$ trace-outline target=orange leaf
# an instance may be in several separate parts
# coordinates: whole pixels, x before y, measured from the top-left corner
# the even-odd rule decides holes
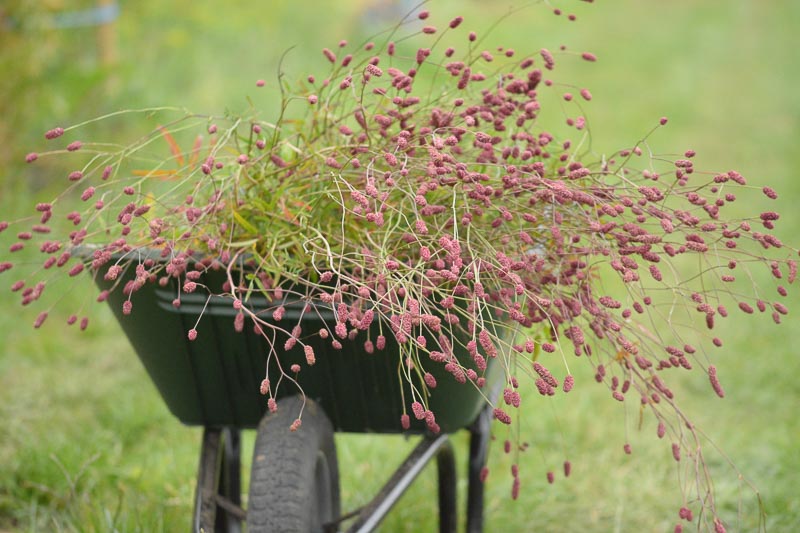
[[[158,126],[158,128],[169,145],[171,152],[176,159],[179,165],[181,166],[185,165],[185,160],[179,146],[174,138],[167,129],[162,126]]]
[[[199,153],[202,146],[202,142],[203,140],[202,136],[198,135],[195,140],[192,149],[189,160],[189,165],[192,169],[196,164],[199,158]]]
[[[136,176],[147,177],[151,177],[163,179],[163,180],[175,178],[179,174],[174,170],[132,170],[132,174]]]

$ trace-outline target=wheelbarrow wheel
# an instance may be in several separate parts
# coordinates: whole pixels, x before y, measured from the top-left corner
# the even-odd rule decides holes
[[[248,533],[269,532],[324,532],[324,525],[338,519],[340,512],[339,474],[332,425],[322,409],[311,400],[306,399],[302,417],[302,425],[295,431],[290,431],[290,426],[300,413],[304,400],[299,395],[278,400],[278,411],[264,416],[259,425],[254,448],[248,499],[246,524]]]

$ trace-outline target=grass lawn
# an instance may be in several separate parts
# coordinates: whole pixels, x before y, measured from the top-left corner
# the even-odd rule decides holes
[[[754,187],[747,208],[781,212],[777,235],[792,242],[800,221],[796,147],[800,138],[800,70],[796,65],[800,3],[708,0],[624,0],[590,3],[553,0],[553,4],[578,15],[577,23],[549,14],[549,7],[535,6],[510,16],[489,40],[535,54],[542,47],[596,52],[597,64],[559,55],[555,78],[591,89],[595,99],[586,106],[595,150],[602,152],[633,144],[665,114],[671,122],[649,141],[655,152],[698,151],[695,167],[717,171],[738,169]],[[190,522],[201,429],[182,426],[169,414],[109,312],[98,309],[86,334],[53,322],[36,334],[30,326],[37,312],[21,309],[6,288],[16,279],[2,274],[0,285],[0,531],[182,531]],[[281,53],[289,47],[287,74],[303,77],[325,62],[318,50],[346,37],[357,43],[388,23],[389,2],[276,0],[256,9],[253,2],[173,1],[122,1],[116,28],[118,62],[101,66],[93,29],[55,30],[27,11],[28,27],[0,26],[0,160],[0,220],[12,219],[52,193],[51,180],[65,171],[51,166],[23,167],[24,153],[40,148],[43,131],[120,108],[170,104],[213,113],[246,108],[248,96],[269,111],[271,82]],[[594,384],[590,367],[570,362],[578,384],[572,393],[545,400],[528,394],[523,430],[531,447],[519,457],[523,487],[518,502],[511,501],[510,459],[495,445],[487,488],[487,531],[671,531],[682,503],[669,444],[658,440],[651,419],[640,427],[637,407],[612,401],[606,389]],[[796,319],[800,298],[795,290],[786,300],[792,314],[778,327],[766,315],[743,321],[737,312],[719,326],[727,343],[713,355],[727,394],[722,401],[714,395],[704,374],[688,375],[675,389],[683,409],[722,452],[708,451],[720,506],[733,531],[755,531],[760,523],[756,496],[727,464],[727,457],[759,491],[770,532],[800,531],[800,455],[797,451],[800,362],[794,351],[800,340]],[[368,500],[414,443],[399,437],[338,435],[345,510]],[[385,521],[381,531],[430,531],[436,528],[435,472],[429,469]],[[456,13],[465,15],[465,30],[483,31],[506,11],[506,2],[435,0],[429,3],[433,23],[443,27]],[[572,477],[547,484],[545,472],[558,469],[566,457],[574,463]],[[65,296],[67,304],[80,302],[94,289],[87,283]],[[757,191],[768,184],[782,195],[772,203]],[[5,260],[11,235],[0,235],[0,260]],[[456,438],[458,459],[466,458],[466,438]],[[268,88],[256,94],[255,79],[267,78]],[[62,1],[65,10],[92,2]],[[253,435],[246,435],[244,457],[252,446]],[[624,443],[632,444],[633,455],[623,454]]]

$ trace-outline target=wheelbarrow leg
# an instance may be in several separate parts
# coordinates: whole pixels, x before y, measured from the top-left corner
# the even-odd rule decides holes
[[[481,478],[481,472],[486,463],[490,438],[490,429],[492,417],[489,407],[483,409],[478,417],[470,428],[470,446],[468,476],[467,517],[467,533],[479,533],[483,532],[484,484]]]
[[[196,492],[192,531],[209,533],[218,532],[237,533],[241,530],[240,526],[246,515],[239,505],[241,500],[239,431],[231,428],[220,429],[204,428],[198,472],[198,482]]]
[[[225,510],[221,518],[218,515],[217,522],[218,528],[229,533],[239,533],[241,529],[241,523],[247,515],[241,514],[241,472],[240,449],[240,430],[232,428],[227,428],[222,432],[225,437],[223,450],[224,456],[221,485],[217,495],[217,505]]]
[[[457,526],[457,479],[454,454],[452,446],[443,446],[437,454],[438,485],[439,505],[439,529],[440,533],[455,533]]]

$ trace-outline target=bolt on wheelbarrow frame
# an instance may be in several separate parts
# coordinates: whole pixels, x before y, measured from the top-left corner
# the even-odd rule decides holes
[[[232,322],[237,313],[230,298],[200,292],[182,293],[179,279],[165,275],[166,284],[146,283],[133,292],[123,289],[135,280],[135,265],[146,260],[164,262],[157,253],[137,251],[113,259],[125,268],[116,280],[104,280],[105,266],[95,273],[95,281],[102,290],[109,290],[108,303],[170,411],[184,424],[204,426],[194,519],[195,529],[235,531],[246,512],[240,507],[239,430],[258,427],[266,411],[266,401],[258,389],[266,371],[271,383],[280,383],[282,371],[297,363],[303,368],[297,377],[304,396],[319,405],[336,432],[422,434],[423,439],[373,501],[358,512],[352,531],[368,531],[375,527],[426,463],[436,456],[439,469],[440,526],[444,532],[455,529],[455,466],[447,434],[468,427],[472,433],[469,474],[468,519],[469,531],[481,531],[482,487],[478,477],[485,462],[490,416],[485,396],[474,387],[458,383],[438,363],[426,369],[438,380],[427,401],[443,433],[439,436],[427,434],[424,423],[411,417],[411,430],[403,432],[399,420],[404,411],[403,401],[413,398],[410,385],[398,377],[399,347],[389,334],[385,349],[369,355],[362,347],[367,334],[376,335],[377,331],[359,334],[351,343],[344,339],[342,350],[335,350],[317,334],[302,338],[316,352],[316,365],[308,366],[301,346],[285,352],[282,348],[289,335],[275,334],[270,340],[248,328],[236,333]],[[307,302],[298,297],[274,301],[255,295],[245,305],[266,319],[278,305],[285,308],[283,320],[289,329],[299,322],[305,332],[316,332],[335,323],[333,309],[318,305],[313,313],[305,312]],[[197,267],[204,272],[197,283],[218,295],[227,277],[224,271]],[[286,380],[273,392],[278,401],[301,392]],[[494,390],[501,375],[499,364],[487,372],[487,390]],[[135,309],[130,315],[123,314],[123,303],[130,299]],[[187,331],[196,327],[199,337],[190,342]],[[455,354],[467,364],[470,360],[468,354]],[[271,345],[279,347],[268,362]],[[78,252],[91,257],[89,248]]]

